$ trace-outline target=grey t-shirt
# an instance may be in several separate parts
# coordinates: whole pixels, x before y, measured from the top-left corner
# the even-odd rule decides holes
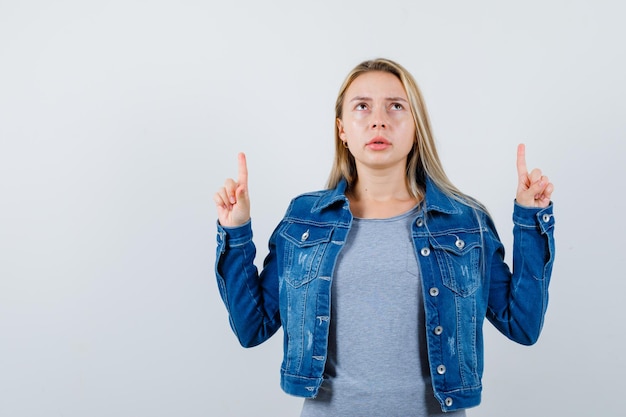
[[[411,223],[420,208],[416,207],[407,213],[387,219],[354,219],[352,227],[338,261],[333,280],[329,345],[324,381],[316,398],[304,400],[301,417],[346,417],[350,416],[419,417],[444,415],[433,393],[428,366],[422,292],[419,271],[411,237]],[[465,411],[444,414],[453,417],[465,416]]]

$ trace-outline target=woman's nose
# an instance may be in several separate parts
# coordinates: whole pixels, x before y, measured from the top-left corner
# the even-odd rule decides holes
[[[384,110],[379,109],[378,111],[373,112],[372,117],[371,123],[371,127],[372,129],[381,128],[386,128],[388,124],[386,120],[385,114]]]

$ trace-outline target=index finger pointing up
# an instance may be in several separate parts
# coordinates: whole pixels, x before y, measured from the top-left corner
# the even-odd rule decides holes
[[[242,152],[238,154],[238,184],[241,185],[247,186],[248,176],[248,172],[247,167],[246,158],[245,154]]]
[[[524,144],[520,144],[518,145],[517,154],[517,167],[518,177],[522,177],[527,175],[527,169],[525,157],[525,146]]]

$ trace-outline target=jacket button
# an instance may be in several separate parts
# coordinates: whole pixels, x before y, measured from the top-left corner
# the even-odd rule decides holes
[[[453,402],[452,398],[448,397],[445,400],[445,405],[449,407],[452,406]]]
[[[446,367],[443,365],[439,365],[437,368],[437,373],[441,375],[445,374],[446,370]]]
[[[301,237],[301,241],[306,241],[308,239],[309,235],[309,230],[307,230],[307,231],[303,233]]]
[[[439,291],[438,288],[434,287],[432,287],[431,289],[430,287],[429,294],[434,297],[435,297],[439,295]]]
[[[418,218],[416,221],[416,226],[421,227],[423,226],[423,222],[424,223],[422,218]]]
[[[550,215],[549,214],[545,214],[542,216],[542,220],[546,223],[549,222],[550,218]]]
[[[441,326],[437,326],[436,328],[435,326],[434,333],[436,335],[441,335],[443,332],[443,327]]]
[[[459,239],[457,239],[455,243],[456,247],[460,249],[463,249],[464,245],[465,247],[465,242],[463,240]]]
[[[430,249],[427,247],[423,248],[422,248],[420,252],[421,254],[421,255],[426,257],[430,255]]]

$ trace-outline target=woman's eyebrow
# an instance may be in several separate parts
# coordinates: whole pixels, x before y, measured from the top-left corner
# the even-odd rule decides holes
[[[350,102],[357,101],[371,101],[372,99],[372,98],[364,96],[356,96],[350,100]]]
[[[405,98],[401,97],[389,97],[385,100],[390,101],[397,101],[408,102]]]

